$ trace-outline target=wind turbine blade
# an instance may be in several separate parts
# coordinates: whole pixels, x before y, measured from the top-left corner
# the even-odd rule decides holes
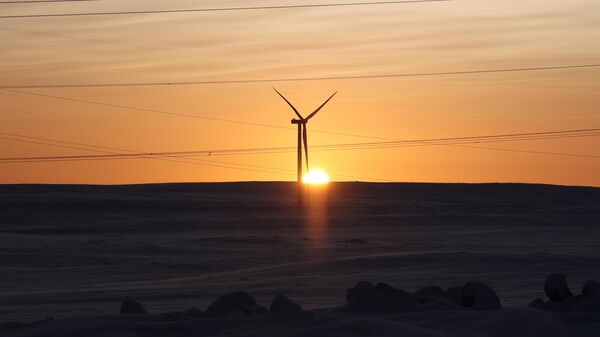
[[[297,116],[298,116],[300,120],[304,120],[304,119],[299,113],[297,109],[281,94],[277,89],[273,88],[281,98],[283,98],[286,102],[293,110]]]
[[[313,112],[305,118],[307,119],[305,120],[309,120],[311,118],[327,104],[337,93],[338,92],[335,92],[320,106]]]
[[[308,152],[307,133],[306,124],[303,124],[303,140],[305,153],[306,161],[306,165],[307,171],[309,171],[309,167]]]

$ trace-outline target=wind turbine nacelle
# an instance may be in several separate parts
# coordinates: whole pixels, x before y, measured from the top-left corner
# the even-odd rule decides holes
[[[291,122],[291,124],[302,124],[303,122],[302,120],[296,119],[292,119]]]

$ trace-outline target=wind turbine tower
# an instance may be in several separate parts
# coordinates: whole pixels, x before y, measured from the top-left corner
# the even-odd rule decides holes
[[[303,174],[302,165],[302,149],[304,146],[304,150],[306,161],[306,167],[308,172],[309,166],[308,146],[307,137],[307,122],[313,117],[337,94],[337,92],[333,93],[327,100],[305,118],[297,110],[277,89],[273,88],[278,95],[289,105],[299,119],[295,118],[291,120],[291,124],[296,124],[298,132],[297,149],[297,181],[298,205],[302,206],[302,178]]]

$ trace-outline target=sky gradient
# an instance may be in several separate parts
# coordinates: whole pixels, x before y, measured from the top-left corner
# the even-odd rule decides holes
[[[487,1],[457,0],[448,2],[368,6],[204,13],[17,19],[0,19],[0,86],[75,83],[109,83],[340,76],[427,72],[600,63],[600,4],[596,1]],[[22,89],[27,92],[208,117],[272,124],[283,128],[261,127],[60,100],[0,90],[0,132],[147,152],[290,146],[296,145],[296,134],[290,123],[293,113],[270,87],[278,87],[303,113],[309,113],[334,91],[340,92],[309,124],[309,145],[363,142],[375,139],[314,132],[320,130],[391,139],[417,139],[591,128],[600,127],[600,68],[551,71],[402,78],[311,81],[301,82],[110,88]],[[311,152],[311,165],[325,170],[336,180],[454,182],[521,182],[600,186],[600,158],[584,158],[443,146]],[[94,183],[98,184],[197,181],[294,180],[296,163],[293,153],[203,157],[194,164],[151,159],[47,163],[0,164],[0,183]],[[67,4],[0,5],[2,15],[154,9],[223,7],[283,4],[277,1],[104,1]],[[494,148],[600,155],[600,137],[488,144]],[[0,139],[0,157],[95,154],[91,152]],[[313,0],[293,3],[323,3],[331,1]],[[223,163],[246,165],[227,169]]]

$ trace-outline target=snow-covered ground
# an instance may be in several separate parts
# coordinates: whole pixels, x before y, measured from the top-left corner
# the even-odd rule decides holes
[[[586,280],[600,280],[600,188],[512,184],[390,184],[334,183],[325,189],[313,189],[306,207],[298,210],[292,183],[233,183],[229,184],[173,184],[125,186],[0,186],[0,336],[185,336],[208,335],[388,336],[392,335],[427,336],[600,336],[600,313],[554,313],[525,307],[537,297],[547,299],[543,289],[546,275],[557,272],[566,273],[571,290],[577,294]],[[445,289],[473,281],[484,282],[496,291],[505,311],[445,310],[393,313],[319,310],[346,305],[346,291],[360,281],[383,282],[412,293],[425,286],[436,285]],[[212,317],[177,315],[166,318],[159,313],[182,312],[192,307],[204,310],[218,295],[234,291],[246,291],[267,309],[275,295],[282,293],[313,313],[286,323],[272,323],[265,314]],[[136,299],[152,314],[148,316],[118,316],[119,306],[124,299]],[[55,320],[41,322],[49,316]]]

